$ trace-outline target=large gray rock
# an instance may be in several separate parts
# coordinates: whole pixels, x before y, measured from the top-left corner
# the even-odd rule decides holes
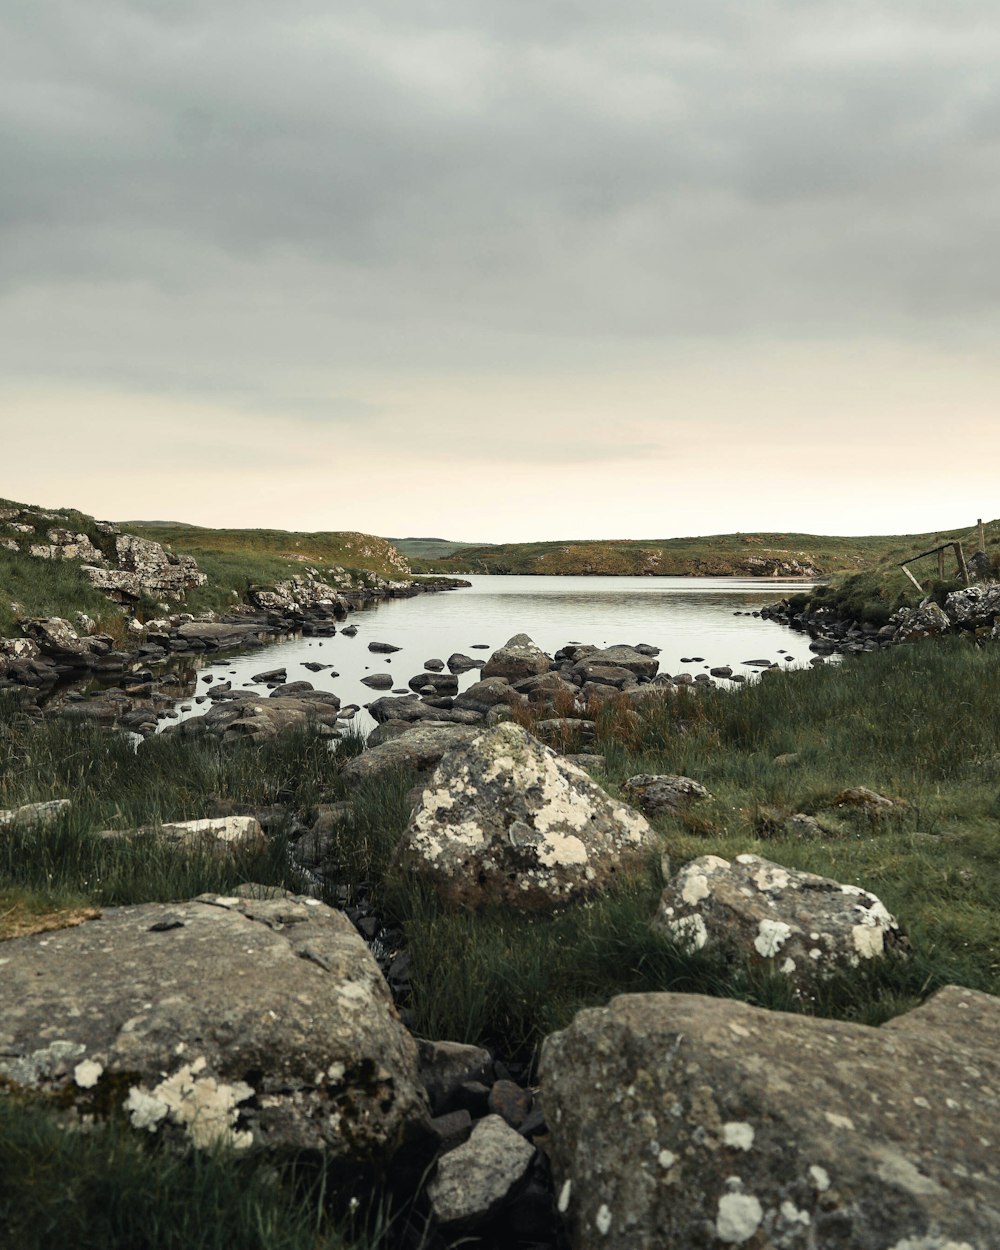
[[[767,1012],[735,1001],[666,993],[617,997],[607,1007],[580,1012],[569,1029],[546,1038],[541,1057],[541,1079],[558,1205],[566,1216],[572,1250],[718,1250],[736,1246],[751,1250],[994,1250],[1000,1243],[1000,1173],[996,1159],[1000,1103],[1000,999],[950,986],[923,1006],[878,1029],[812,1017]]]
[[[498,1115],[489,1115],[477,1123],[468,1141],[443,1156],[439,1162],[437,1172],[428,1185],[427,1191],[437,1222],[451,1233],[478,1227],[493,1218],[525,1175],[534,1155],[534,1148]]]
[[[710,854],[691,861],[665,886],[653,925],[698,950],[707,946],[731,947],[750,959],[787,976],[800,991],[807,991],[831,971],[906,950],[907,942],[897,922],[876,896],[860,888],[782,866],[746,853],[731,862]]]
[[[494,651],[482,669],[482,678],[495,677],[503,677],[512,681],[548,672],[552,665],[551,659],[525,634],[518,634],[509,639],[504,646]]]
[[[121,601],[135,601],[145,594],[159,597],[182,598],[187,589],[201,585],[207,580],[206,575],[200,572],[193,557],[171,553],[154,541],[131,534],[118,534],[115,539],[118,568],[104,568],[102,559],[82,568],[94,587]]]
[[[395,732],[392,738],[379,738],[369,749],[347,761],[341,774],[345,782],[353,786],[371,778],[395,771],[428,772],[437,765],[448,751],[468,746],[481,731],[475,726],[434,723],[417,723],[401,726],[406,732]],[[368,739],[370,743],[386,726],[379,726]],[[399,722],[386,722],[391,726]]]
[[[584,771],[563,760],[517,725],[507,723],[479,735],[468,748],[444,756],[409,823],[396,857],[400,868],[428,881],[450,905],[474,909],[498,902],[524,912],[547,911],[599,891],[640,860],[657,842],[646,820],[632,809],[611,799]]]
[[[196,1145],[322,1150],[339,1159],[360,1160],[387,1156],[425,1116],[425,1098],[418,1082],[416,1046],[400,1023],[375,960],[347,918],[315,900],[292,896],[258,899],[205,895],[188,902],[107,909],[99,920],[74,928],[4,942],[0,982],[0,1078],[14,1087],[50,1096],[60,1106],[85,1116],[110,1103],[125,1110],[135,1128],[186,1137]]]

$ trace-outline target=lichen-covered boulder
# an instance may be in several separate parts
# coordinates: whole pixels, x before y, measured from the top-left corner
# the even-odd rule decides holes
[[[581,769],[563,759],[515,724],[505,723],[483,733],[466,748],[443,757],[409,823],[396,857],[400,868],[430,882],[442,898],[454,906],[476,909],[497,902],[526,912],[547,911],[603,889],[623,871],[636,864],[658,843],[645,818],[624,804],[613,800]]]
[[[700,783],[686,776],[661,774],[657,775],[640,774],[629,778],[622,784],[622,790],[626,797],[648,815],[678,814],[695,802],[711,798],[709,791]]]
[[[859,966],[860,962],[907,950],[907,942],[897,922],[876,896],[858,887],[779,865],[747,853],[731,862],[710,854],[688,863],[665,887],[652,925],[693,947],[728,946],[786,976],[805,993],[819,978],[838,968]]]
[[[558,1207],[565,1215],[572,1250],[728,1250],[991,1250],[1000,1245],[1000,1171],[996,1166],[997,1126],[1000,1122],[1000,999],[949,986],[924,1005],[881,1028],[767,1011],[730,1000],[667,993],[620,996],[605,1007],[580,1012],[569,1028],[546,1039],[541,1055],[541,1083]]]
[[[948,595],[944,605],[944,611],[951,620],[963,626],[969,627],[991,625],[1000,614],[1000,583],[991,582],[969,586]]]
[[[914,609],[902,609],[898,615],[899,623],[895,639],[900,642],[918,640],[930,637],[937,637],[947,633],[952,629],[952,621],[941,607],[933,602],[926,602]]]
[[[0,1084],[49,1095],[57,1105],[80,1117],[117,1105],[137,1129],[188,1138],[195,1145],[324,1150],[337,1159],[354,1162],[388,1156],[426,1117],[425,1097],[418,1082],[416,1046],[400,1022],[376,962],[348,919],[317,901],[289,895],[264,899],[205,895],[191,901],[116,908],[77,928],[9,940],[0,947]]]
[[[492,653],[482,670],[482,678],[503,677],[512,681],[548,672],[553,664],[550,657],[539,648],[527,634],[518,634],[509,639],[503,646]]]

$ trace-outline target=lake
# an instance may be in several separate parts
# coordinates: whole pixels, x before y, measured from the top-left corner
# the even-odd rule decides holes
[[[726,664],[748,676],[758,671],[744,662],[766,658],[790,667],[810,662],[809,637],[745,614],[805,588],[803,583],[730,578],[481,576],[469,576],[470,588],[382,602],[350,615],[348,623],[358,627],[357,635],[282,640],[222,661],[207,655],[194,661],[217,679],[229,678],[235,688],[253,685],[252,675],[284,666],[289,681],[308,680],[317,688],[336,691],[344,705],[370,703],[383,694],[361,684],[361,679],[375,672],[390,672],[395,686],[403,689],[429,658],[445,660],[456,650],[483,659],[515,633],[526,633],[549,655],[569,642],[603,645],[647,643],[660,648],[660,672],[674,675],[685,670],[693,675]],[[389,642],[402,649],[388,657],[369,652],[369,641]],[[458,677],[462,691],[479,678],[475,670]],[[315,673],[303,667],[306,662],[332,663],[333,668]],[[375,723],[362,711],[353,722],[366,731]],[[207,711],[209,702],[180,713],[181,719]],[[209,688],[201,672],[196,685],[200,694]]]

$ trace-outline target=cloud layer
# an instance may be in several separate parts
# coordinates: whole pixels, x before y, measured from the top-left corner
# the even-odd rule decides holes
[[[54,0],[43,7],[16,0],[0,16],[0,410],[18,447],[39,413],[60,433],[88,420],[89,441],[72,462],[39,464],[29,448],[8,462],[0,492],[133,513],[128,486],[106,474],[112,436],[154,451],[143,511],[169,512],[170,477],[183,472],[190,520],[451,532],[500,537],[594,532],[544,499],[557,480],[578,509],[597,487],[628,525],[664,515],[648,466],[674,464],[689,479],[691,431],[716,452],[727,505],[764,524],[759,494],[726,467],[766,449],[779,472],[793,448],[818,476],[843,472],[842,441],[859,437],[858,481],[866,492],[907,444],[922,449],[911,478],[886,482],[896,514],[936,481],[943,509],[953,504],[933,456],[942,424],[983,453],[1000,450],[991,422],[1000,295],[1000,12],[990,0],[803,0],[650,2],[417,0],[317,3]],[[450,478],[491,462],[532,480],[515,525],[503,505],[478,496],[467,520],[452,497],[426,497],[436,467]],[[669,522],[683,531],[717,529],[703,496],[677,480]],[[305,506],[293,478],[315,476],[320,455],[337,483],[328,503]],[[198,475],[195,431],[216,453],[212,504]],[[274,476],[249,507],[247,474],[264,463]],[[799,513],[778,524],[824,529]]]

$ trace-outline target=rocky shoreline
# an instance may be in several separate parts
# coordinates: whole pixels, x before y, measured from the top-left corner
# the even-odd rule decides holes
[[[813,640],[809,648],[819,655],[864,653],[895,645],[944,636],[963,636],[978,641],[1000,641],[1000,582],[986,580],[949,593],[940,601],[930,595],[915,607],[898,609],[883,626],[845,616],[835,609],[820,605],[811,611],[797,609],[786,599],[761,610],[761,618],[775,621],[799,632],[807,632]]]

